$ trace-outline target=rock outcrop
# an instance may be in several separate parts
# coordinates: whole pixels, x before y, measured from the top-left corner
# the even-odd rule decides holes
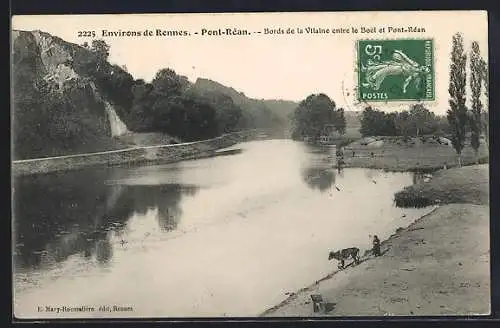
[[[103,88],[103,82],[107,79],[112,80],[114,71],[120,70],[122,76],[128,73],[100,59],[96,54],[85,47],[70,43],[44,32],[38,31],[21,31],[13,30],[12,37],[13,130],[14,148],[14,159],[42,157],[111,149],[120,147],[120,142],[113,137],[128,133],[127,127],[120,117],[119,106],[115,105],[120,95],[112,95]]]

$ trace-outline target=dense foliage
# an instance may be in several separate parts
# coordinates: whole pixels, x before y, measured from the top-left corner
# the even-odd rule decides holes
[[[316,140],[320,138],[323,135],[327,135],[336,130],[340,134],[345,133],[346,126],[344,112],[342,108],[336,109],[335,103],[326,95],[321,93],[319,94],[312,94],[302,101],[299,104],[291,116],[292,126],[292,139],[300,140],[306,137]]]
[[[361,120],[361,126],[360,131],[363,136],[402,136],[406,137],[423,135],[428,134],[437,134],[441,135],[449,133],[449,128],[447,123],[442,117],[438,117],[432,112],[425,108],[422,104],[418,103],[410,106],[409,110],[404,110],[400,112],[393,112],[387,113],[371,107],[366,107],[362,113]]]
[[[470,80],[471,96],[471,111],[469,121],[470,121],[471,139],[471,145],[475,151],[476,155],[476,161],[478,161],[478,152],[480,145],[480,136],[483,131],[482,117],[483,105],[481,101],[481,92],[483,76],[483,64],[479,48],[479,44],[476,42],[472,42],[472,49],[470,59],[470,66],[471,76]]]
[[[466,105],[466,59],[467,57],[464,50],[462,35],[458,33],[453,36],[451,57],[450,72],[449,93],[450,97],[449,102],[450,108],[447,112],[447,117],[451,127],[452,132],[451,139],[453,146],[457,152],[459,167],[461,164],[461,153],[465,145],[466,131],[468,123],[468,111]]]

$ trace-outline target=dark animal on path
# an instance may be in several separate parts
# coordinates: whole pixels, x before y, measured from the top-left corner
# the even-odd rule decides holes
[[[345,260],[351,258],[353,259],[355,264],[360,264],[359,248],[353,247],[349,248],[348,248],[337,251],[336,252],[330,251],[329,255],[328,260],[335,259],[340,262],[338,266],[341,270],[345,268]]]

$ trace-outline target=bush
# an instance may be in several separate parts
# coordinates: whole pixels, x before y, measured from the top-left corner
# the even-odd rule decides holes
[[[396,207],[401,207],[406,208],[410,207],[417,208],[421,208],[429,206],[435,204],[435,202],[429,198],[423,195],[417,194],[414,190],[409,188],[405,188],[405,189],[399,192],[395,193],[394,199]]]

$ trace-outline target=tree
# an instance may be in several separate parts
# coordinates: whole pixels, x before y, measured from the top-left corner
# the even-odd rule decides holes
[[[482,72],[482,81],[484,85],[485,89],[484,91],[485,101],[485,111],[483,111],[482,128],[484,132],[486,142],[489,143],[489,120],[488,116],[489,106],[489,82],[488,69],[488,65],[485,60],[482,57],[480,60]]]
[[[480,58],[480,63],[482,71],[482,80],[484,83],[485,87],[484,96],[485,94],[487,101],[489,98],[489,80],[488,69],[488,65],[484,59],[482,58]]]
[[[435,117],[434,113],[431,112],[420,103],[411,106],[409,113],[410,118],[412,127],[413,127],[417,137],[423,132],[426,133],[432,133],[436,126]]]
[[[411,134],[411,125],[412,125],[409,112],[407,111],[402,111],[396,115],[395,122],[396,129],[397,131],[397,135],[400,135],[406,138],[408,138]]]
[[[169,97],[180,96],[183,92],[183,86],[179,77],[175,72],[175,71],[169,68],[159,70],[156,74],[152,82],[153,87],[155,92],[163,95]]]
[[[131,129],[135,131],[147,131],[152,125],[154,120],[154,116],[151,110],[155,102],[155,97],[152,93],[153,88],[151,84],[147,83],[144,80],[140,79],[136,80],[131,88],[131,92],[133,96],[133,102],[132,106],[130,110],[128,121]]]
[[[335,109],[336,107],[335,103],[325,94],[312,94],[299,103],[293,114],[292,121],[292,135],[297,139],[307,137],[317,140],[330,125],[336,126],[336,125],[340,126],[337,113]]]
[[[470,57],[470,72],[471,70],[470,86],[472,95],[471,104],[471,111],[469,120],[471,131],[471,145],[475,152],[476,160],[477,164],[479,160],[478,155],[480,144],[480,137],[482,130],[482,103],[480,99],[483,75],[483,71],[480,54],[479,45],[475,40],[472,44],[472,49]]]
[[[396,125],[396,121],[398,116],[398,114],[393,112],[391,113],[385,113],[384,116],[384,123],[382,127],[381,135],[390,136],[394,136],[398,135],[398,130]]]
[[[466,128],[468,121],[467,109],[465,105],[466,68],[466,56],[463,45],[463,39],[462,34],[458,33],[453,36],[452,43],[452,50],[451,55],[449,93],[450,97],[449,102],[450,107],[447,111],[447,117],[449,122],[452,135],[451,138],[452,144],[457,154],[458,162],[458,166],[461,167],[461,154],[464,147],[466,134]]]
[[[360,132],[364,138],[366,136],[371,136],[382,135],[383,128],[382,128],[385,124],[385,112],[375,109],[373,109],[370,105],[363,110],[361,119],[361,123]]]
[[[91,44],[91,48],[90,49],[98,58],[101,62],[103,62],[107,61],[109,56],[110,46],[103,40],[93,40]]]
[[[236,128],[239,122],[242,115],[242,111],[239,106],[235,105],[231,97],[227,95],[217,91],[207,91],[200,95],[194,93],[188,92],[187,94],[194,99],[197,99],[197,101],[206,103],[211,105],[216,111],[218,130],[221,134],[226,133],[233,132]]]
[[[344,135],[346,130],[346,121],[343,108],[339,108],[336,113],[337,116],[335,121],[334,124],[336,130],[342,135]]]
[[[436,119],[436,131],[435,133],[436,135],[445,136],[451,135],[451,131],[449,122],[446,116],[444,115],[442,116],[437,116]]]

